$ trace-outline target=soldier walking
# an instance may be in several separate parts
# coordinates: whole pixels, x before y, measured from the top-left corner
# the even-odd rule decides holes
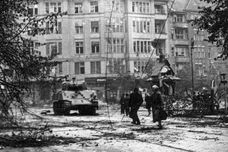
[[[152,86],[153,92],[152,96],[151,94],[152,105],[153,121],[154,122],[158,122],[159,129],[160,128],[162,128],[161,119],[162,121],[161,115],[162,107],[163,105],[161,95],[159,92],[159,90],[158,86],[154,85]]]
[[[132,124],[140,125],[140,121],[138,117],[137,113],[140,107],[143,102],[143,100],[142,96],[139,92],[139,89],[137,88],[135,88],[133,93],[130,96],[129,107],[130,105],[130,117],[131,117],[133,121],[132,120]]]

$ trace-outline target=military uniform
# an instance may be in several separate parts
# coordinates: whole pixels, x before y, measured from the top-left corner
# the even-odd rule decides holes
[[[131,123],[135,124],[140,125],[140,121],[138,117],[137,112],[139,109],[139,108],[143,102],[143,99],[141,94],[139,93],[137,88],[135,88],[134,91],[130,96],[129,107],[130,105],[130,116],[133,120],[133,122]]]

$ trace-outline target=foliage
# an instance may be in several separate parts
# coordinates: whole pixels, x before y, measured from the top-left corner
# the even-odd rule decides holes
[[[211,42],[216,42],[217,46],[221,46],[223,47],[223,51],[220,57],[224,59],[227,59],[228,55],[228,11],[228,1],[226,0],[200,0],[209,4],[203,7],[200,7],[201,10],[198,12],[200,13],[200,17],[195,19],[193,23],[199,27],[200,29],[204,29],[208,31],[209,35],[208,38],[210,43]]]
[[[28,89],[28,82],[45,76],[45,67],[49,65],[48,59],[35,54],[31,51],[32,37],[37,35],[41,35],[45,33],[45,29],[43,25],[46,21],[48,21],[53,24],[56,20],[59,13],[55,14],[51,14],[44,17],[32,16],[29,12],[29,6],[37,4],[37,0],[28,0],[24,1],[20,0],[5,0],[0,2],[0,8],[1,12],[0,19],[0,83],[1,87],[0,92],[0,114],[7,116],[11,105],[15,104],[23,109],[26,107],[24,101],[22,100],[22,96]],[[30,38],[26,33],[30,32]],[[45,45],[44,43],[39,45]]]

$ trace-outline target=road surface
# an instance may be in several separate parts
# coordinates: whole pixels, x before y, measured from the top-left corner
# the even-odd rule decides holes
[[[228,124],[218,119],[201,118],[185,118],[181,117],[169,118],[163,122],[165,128],[161,129],[158,129],[157,124],[152,122],[152,117],[147,115],[147,110],[142,107],[139,111],[139,116],[141,121],[141,125],[133,125],[130,118],[120,114],[119,106],[109,106],[109,109],[105,106],[98,110],[96,116],[82,116],[72,112],[70,116],[57,116],[53,115],[52,109],[44,109],[52,111],[46,115],[41,115],[44,119],[41,121],[32,116],[25,116],[24,121],[35,125],[48,124],[52,130],[52,134],[59,137],[68,137],[77,139],[77,142],[68,144],[58,144],[50,146],[40,147],[25,147],[21,148],[3,147],[2,148],[1,152],[66,152],[134,152],[189,152],[193,151],[202,152],[228,152]],[[39,114],[44,108],[34,108],[29,111]]]

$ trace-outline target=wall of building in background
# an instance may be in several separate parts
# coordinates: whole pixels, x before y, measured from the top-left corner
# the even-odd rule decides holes
[[[152,58],[156,59],[159,54],[159,51],[168,56],[169,52],[168,27],[166,23],[167,13],[167,6],[168,0],[92,0],[39,0],[37,6],[31,6],[30,15],[37,15],[41,17],[47,14],[61,12],[67,12],[67,14],[57,18],[54,25],[49,22],[42,25],[45,29],[45,35],[39,35],[33,38],[34,42],[33,52],[45,56],[52,56],[54,61],[58,61],[58,65],[50,72],[54,76],[60,76],[69,75],[70,79],[76,76],[76,80],[87,80],[84,78],[111,77],[117,77],[125,75],[143,75],[145,67],[151,55],[152,51],[154,52]],[[39,46],[39,43],[45,43],[46,45]],[[153,47],[155,47],[158,51],[153,51]]]
[[[33,52],[45,56],[52,56],[54,60],[59,62],[55,69],[50,72],[54,75],[59,76],[69,75],[70,79],[76,76],[76,80],[90,80],[94,78],[112,77],[122,77],[127,75],[136,76],[143,76],[145,67],[150,57],[155,61],[160,53],[165,54],[169,60],[173,69],[176,73],[190,63],[191,59],[191,39],[194,39],[193,59],[194,70],[198,78],[208,78],[211,74],[213,66],[213,59],[217,54],[217,48],[206,41],[208,34],[204,31],[199,31],[196,27],[192,27],[190,22],[197,14],[198,0],[175,0],[172,9],[168,11],[173,1],[171,0],[79,0],[39,0],[39,5],[31,7],[30,13],[33,15],[43,16],[55,12],[68,12],[56,20],[54,26],[48,22],[43,25],[46,30],[44,35],[39,35],[34,37]],[[97,86],[90,86],[104,91],[104,86],[97,82]],[[47,44],[44,46],[39,46],[39,42]]]
[[[171,52],[170,56],[170,60],[175,71],[177,73],[187,67],[191,66],[191,62],[193,62],[194,78],[196,87],[200,81],[206,81],[210,82],[218,76],[217,68],[214,66],[214,59],[219,53],[221,48],[217,48],[214,44],[208,43],[207,38],[208,35],[206,31],[201,30],[194,26],[192,26],[192,22],[197,15],[199,15],[198,12],[199,11],[198,6],[202,6],[206,4],[201,2],[198,0],[175,0],[171,14],[169,20],[169,28],[170,32],[169,35]],[[189,75],[191,75],[191,69],[189,69]],[[192,59],[191,57],[192,54]]]

